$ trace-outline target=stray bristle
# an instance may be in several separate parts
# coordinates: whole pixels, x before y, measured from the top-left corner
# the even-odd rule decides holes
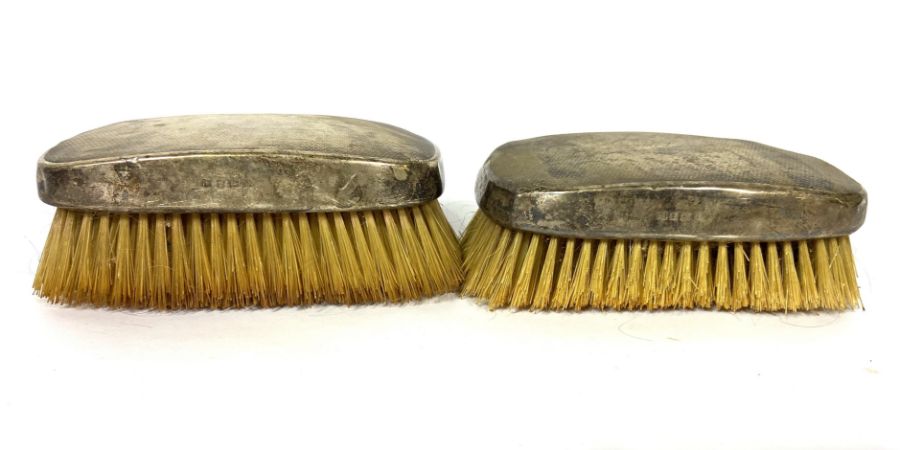
[[[435,202],[394,210],[332,213],[261,213],[119,214],[57,209],[35,276],[34,290],[54,303],[120,308],[153,309],[179,309],[295,306],[322,303],[354,304],[409,300],[455,291],[462,281],[462,251],[439,205]]]
[[[579,310],[587,308],[622,310],[686,308],[769,311],[843,310],[861,307],[852,253],[848,237],[776,242],[698,242],[678,241],[579,239],[548,236],[505,228],[495,223],[484,214],[478,212],[463,237],[463,268],[467,271],[462,294],[488,300],[488,307],[545,310]]]

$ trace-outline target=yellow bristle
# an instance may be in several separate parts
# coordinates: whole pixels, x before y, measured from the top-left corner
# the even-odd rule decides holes
[[[170,216],[170,231],[172,279],[172,286],[170,290],[172,298],[172,307],[177,309],[188,308],[189,306],[188,300],[193,294],[193,275],[191,268],[187,243],[186,244],[187,236],[184,230],[182,218],[180,215],[174,214]]]
[[[260,252],[262,263],[262,270],[265,278],[266,294],[269,299],[270,305],[284,306],[290,303],[285,291],[284,270],[281,253],[282,242],[277,237],[273,213],[262,213],[255,216],[259,224],[259,234]]]
[[[827,242],[829,253],[831,273],[833,274],[833,279],[839,296],[837,300],[840,304],[842,308],[848,308],[856,305],[851,300],[853,296],[848,279],[848,274],[844,267],[844,260],[841,255],[840,245],[837,238],[829,238]]]
[[[404,291],[398,282],[396,272],[388,250],[382,238],[380,229],[375,217],[371,211],[364,211],[363,216],[365,224],[365,233],[374,266],[378,271],[380,278],[380,286],[387,298],[391,299],[408,298],[412,295],[408,290]]]
[[[473,216],[470,222],[464,231],[460,239],[460,246],[468,251],[465,252],[468,254],[484,247],[480,246],[475,246],[473,240],[476,239],[480,242],[484,242],[484,237],[487,235],[485,230],[497,230],[497,228],[493,227],[489,219],[481,211],[477,211]]]
[[[55,301],[64,301],[67,295],[65,290],[66,282],[69,274],[76,269],[72,263],[73,255],[77,243],[76,238],[77,232],[76,227],[80,219],[80,213],[74,211],[70,211],[66,214],[60,234],[60,237],[57,242],[57,250],[56,257],[48,271],[48,283],[44,289],[48,292],[47,297]]]
[[[859,289],[857,281],[857,273],[849,237],[843,236],[838,239],[840,248],[840,256],[843,261],[843,265],[846,275],[846,280],[848,284],[848,288],[851,302],[850,303],[850,307],[861,306]]]
[[[334,228],[334,235],[337,243],[338,259],[341,264],[341,270],[345,276],[345,281],[349,290],[348,295],[348,299],[355,299],[355,302],[364,303],[375,296],[366,290],[366,288],[350,235],[342,214],[337,213],[331,215]]]
[[[497,234],[501,231],[500,227],[493,227],[489,219],[486,218],[484,214],[479,211],[473,217],[469,225],[465,230],[460,240],[460,244],[467,255],[482,254],[488,251],[489,245],[494,241],[489,239],[490,234]],[[467,265],[475,261],[479,261],[483,258],[471,257],[463,261],[463,269],[467,272],[474,268]]]
[[[557,273],[557,278],[553,294],[550,301],[550,308],[559,310],[563,310],[569,308],[570,297],[570,293],[573,277],[573,270],[575,250],[575,240],[571,238],[566,239],[562,257]]]
[[[110,218],[109,214],[100,214],[97,223],[97,231],[95,236],[94,263],[94,274],[92,282],[90,299],[92,303],[97,306],[103,306],[108,304],[108,300],[112,285],[112,275],[114,272],[113,264],[114,258],[112,251],[110,225]]]
[[[128,215],[123,214],[118,216],[116,227],[115,273],[111,296],[111,305],[115,307],[121,307],[128,306],[130,301],[134,294],[133,285],[134,278],[133,269],[133,248],[130,229],[130,219]]]
[[[810,254],[810,250],[807,241],[803,240],[798,242],[798,274],[801,290],[801,306],[797,309],[810,310],[819,303],[819,297],[816,278]]]
[[[193,296],[189,298],[188,305],[193,308],[209,307],[212,306],[211,299],[211,272],[208,252],[203,229],[203,219],[201,215],[197,213],[188,214],[188,233],[189,239],[190,265],[193,276]]]
[[[570,307],[577,311],[584,309],[590,306],[590,299],[589,292],[590,288],[591,268],[593,253],[593,241],[584,239],[578,252],[578,256],[573,277],[573,283],[571,291],[571,296]]]
[[[359,266],[362,277],[362,283],[368,293],[368,299],[374,301],[385,297],[385,291],[382,282],[382,277],[375,262],[370,250],[368,240],[363,230],[360,214],[355,212],[347,213],[349,220],[349,224],[352,236],[353,247],[358,258]]]
[[[467,230],[464,265],[479,273],[467,272],[465,284],[470,295],[488,300],[491,307],[530,308],[534,310],[578,310],[588,307],[603,309],[716,308],[724,310],[791,311],[814,309],[843,309],[858,306],[850,274],[855,274],[847,237],[815,239],[812,264],[807,241],[759,242],[733,242],[613,241],[556,237],[512,230],[499,225],[479,213],[473,228]]]
[[[643,283],[640,303],[643,308],[652,309],[656,308],[659,295],[659,285],[658,281],[660,265],[659,252],[659,242],[654,240],[648,241],[646,256],[644,264]]]
[[[511,304],[513,296],[517,295],[515,289],[519,286],[519,277],[527,254],[531,233],[523,232],[521,235],[521,242],[516,253],[514,269],[512,276],[513,283],[505,301],[508,307]]]
[[[305,304],[305,300],[303,294],[301,286],[300,247],[294,223],[289,213],[280,213],[278,216],[278,227],[280,239],[279,243],[281,258],[281,266],[284,272],[283,277],[283,285],[282,290],[285,304],[290,305],[298,305]]]
[[[694,275],[694,292],[693,297],[695,306],[701,308],[710,308],[712,305],[712,277],[711,256],[708,242],[699,242],[697,245],[696,269]]]
[[[134,254],[134,279],[132,301],[138,304],[146,304],[151,297],[151,277],[152,257],[150,243],[151,243],[149,225],[149,219],[147,214],[138,214],[137,217],[134,244],[135,249]]]
[[[444,274],[448,269],[444,263],[445,259],[441,259],[439,251],[431,234],[424,216],[419,207],[414,207],[410,209],[415,232],[418,238],[417,241],[421,246],[423,258],[423,272],[425,277],[429,278],[430,284],[435,287],[435,292],[444,292],[451,289]]]
[[[57,276],[56,260],[62,252],[60,241],[67,214],[67,210],[63,209],[57,209],[54,215],[44,248],[37,267],[33,284],[33,289],[39,292],[51,285],[49,278],[51,276]]]
[[[318,245],[316,242],[318,237],[313,234],[310,218],[306,213],[299,213],[297,216],[297,229],[300,255],[299,265],[301,268],[302,297],[305,305],[315,303],[330,293],[332,288],[325,289],[325,281],[321,274]]]
[[[679,248],[678,257],[675,269],[674,279],[675,289],[675,294],[672,299],[672,303],[666,306],[678,308],[690,308],[694,306],[693,289],[694,291],[693,270],[693,244],[690,242],[682,242]]]
[[[749,257],[746,253],[743,243],[735,243],[733,252],[732,279],[732,302],[729,309],[733,310],[737,310],[748,307],[750,303],[750,286],[749,277],[747,271],[747,264]]]
[[[731,309],[732,300],[730,265],[730,261],[728,251],[728,245],[722,241],[717,244],[716,268],[715,272],[714,295],[714,302],[716,307],[723,309]]]
[[[532,302],[531,309],[547,309],[550,305],[550,301],[553,288],[553,284],[556,271],[557,257],[560,238],[554,237],[548,237],[546,243],[546,248],[541,266],[533,300]]]
[[[827,251],[827,247],[824,239],[815,239],[813,251],[815,275],[817,282],[817,288],[819,295],[819,302],[813,306],[817,309],[840,309],[840,304],[838,298],[839,293],[836,289],[830,264],[831,262]]]
[[[446,287],[452,290],[454,286],[459,286],[463,279],[462,260],[462,251],[455,234],[440,206],[435,202],[430,202],[420,207],[434,243],[436,247],[440,265],[448,282]]]
[[[320,247],[322,266],[335,269],[343,267],[340,258],[340,253],[337,247],[337,242],[333,234],[328,214],[319,212],[316,216],[316,225],[313,229],[313,233],[318,232]],[[327,296],[334,298],[340,303],[350,303],[351,299],[350,289],[347,284],[346,277],[349,275],[340,270],[323,270],[321,273],[326,286],[330,287]]]
[[[676,254],[675,243],[671,241],[666,241],[663,246],[663,255],[658,278],[658,294],[654,304],[649,308],[655,309],[671,307],[675,304],[676,292],[675,273],[676,275]]]
[[[69,297],[72,293],[72,288],[74,284],[74,280],[77,269],[74,265],[77,259],[76,254],[78,250],[78,239],[82,218],[86,215],[80,212],[75,212],[72,216],[69,224],[72,244],[66,256],[69,261],[69,266],[64,277],[61,277],[61,284],[59,287],[60,296],[65,297]]]
[[[512,241],[507,250],[505,255],[502,259],[498,275],[493,284],[493,292],[488,295],[488,305],[491,309],[508,306],[509,302],[509,298],[514,282],[515,273],[523,238],[523,233],[519,232],[513,232]]]
[[[643,305],[641,304],[642,295],[641,291],[642,285],[642,275],[644,268],[642,246],[641,241],[634,241],[630,244],[625,281],[625,289],[624,308],[629,309],[641,309]]]
[[[594,308],[604,308],[606,299],[605,290],[606,279],[607,281],[609,242],[606,240],[600,240],[597,244],[597,248],[591,275],[589,287],[590,306]]]
[[[495,285],[495,280],[499,275],[501,270],[503,259],[506,254],[507,248],[512,240],[514,232],[504,229],[500,235],[498,240],[492,247],[491,251],[488,255],[487,262],[483,269],[485,275],[480,278],[472,294],[476,294],[492,292]]]
[[[712,307],[712,271],[710,265],[709,242],[702,241],[693,243],[692,247],[696,249],[696,254],[694,259],[693,280],[693,292],[690,296],[690,308],[708,308]]]
[[[254,300],[259,302],[260,306],[267,307],[275,306],[275,303],[269,295],[265,271],[265,267],[263,263],[262,249],[259,240],[259,234],[254,214],[246,213],[241,216],[240,223],[240,233],[242,237],[244,250],[243,254],[245,263],[244,269],[247,275],[248,284],[250,295]]]
[[[765,310],[770,311],[778,309],[778,305],[785,305],[784,294],[784,287],[782,281],[782,273],[783,269],[778,252],[778,245],[772,241],[766,244],[766,259],[768,290],[766,297],[766,301]]]
[[[150,299],[149,307],[155,309],[168,309],[169,290],[171,285],[171,269],[169,260],[168,241],[168,237],[166,223],[166,218],[164,214],[153,214],[153,265],[151,273],[151,290],[152,294]]]
[[[91,277],[93,266],[92,254],[93,244],[92,226],[94,217],[92,213],[86,213],[82,215],[77,234],[77,241],[73,258],[74,270],[69,272],[65,287],[66,295],[84,302],[90,302]]]
[[[783,268],[784,296],[784,310],[787,312],[796,311],[802,307],[802,294],[801,285],[797,269],[797,264],[794,256],[793,247],[791,242],[782,242]]]
[[[477,288],[484,277],[488,276],[487,266],[491,260],[490,255],[495,246],[500,242],[500,235],[504,229],[495,225],[480,212],[472,219],[475,223],[473,228],[468,228],[463,236],[466,254],[471,256],[463,261],[462,267],[467,275],[461,292],[465,295],[473,295],[478,292]]]
[[[767,303],[768,287],[765,264],[760,243],[754,242],[751,247],[749,270],[750,290],[750,308],[758,311],[762,311],[766,310]]]
[[[398,227],[394,218],[394,214],[390,211],[383,211],[382,218],[384,225],[384,232],[382,236],[387,243],[387,247],[390,252],[391,260],[394,261],[394,266],[398,285],[404,296],[411,295],[417,291],[417,281],[415,277],[413,268]]]
[[[606,289],[606,301],[605,306],[615,309],[623,309],[625,302],[625,287],[626,265],[626,243],[622,240],[616,240],[610,263],[610,270],[608,276],[608,285]]]
[[[519,271],[517,275],[511,296],[510,302],[510,306],[517,309],[524,309],[531,306],[535,286],[536,274],[538,273],[535,269],[539,263],[541,242],[542,237],[536,234],[529,235],[529,242],[521,263]]]
[[[447,218],[443,210],[437,202],[430,202],[422,206],[425,212],[426,219],[428,219],[429,228],[433,230],[441,237],[438,241],[442,241],[449,249],[448,254],[460,263],[460,267],[462,263],[462,249],[459,243],[459,239]]]
[[[219,215],[213,213],[209,215],[208,224],[209,257],[211,278],[211,298],[216,302],[222,302],[224,298],[233,295],[228,289],[226,259],[226,241]]]
[[[410,262],[410,266],[413,271],[413,279],[417,281],[411,285],[424,289],[422,291],[425,296],[430,296],[443,290],[438,284],[433,272],[428,270],[428,264],[425,253],[419,240],[413,222],[407,209],[396,209],[401,239],[406,250],[406,256]]]
[[[212,213],[160,214],[96,213],[61,209],[56,212],[35,276],[34,286],[38,294],[55,302],[124,308],[176,309],[306,305],[323,302],[349,304],[403,301],[456,290],[462,280],[461,252],[437,202],[395,210],[322,213]]]
[[[245,306],[249,304],[254,294],[251,288],[247,270],[246,260],[244,256],[244,246],[237,217],[234,213],[224,214],[225,226],[225,277],[228,294],[235,306]]]

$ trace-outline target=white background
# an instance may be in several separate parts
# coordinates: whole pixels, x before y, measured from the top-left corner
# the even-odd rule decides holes
[[[741,6],[717,2],[525,3],[389,3],[146,2],[32,2],[0,3],[0,183],[3,199],[0,317],[0,448],[545,448],[756,448],[897,448],[898,233],[899,15],[889,2],[749,2]],[[31,295],[31,277],[54,210],[36,198],[34,162],[44,150],[77,133],[120,120],[180,114],[229,112],[312,113],[359,117],[391,123],[427,137],[442,148],[447,184],[443,199],[454,226],[461,228],[474,211],[474,175],[491,150],[506,141],[547,134],[583,131],[658,131],[744,138],[820,157],[843,169],[869,190],[868,222],[853,236],[866,310],[840,314],[763,314],[708,312],[538,314],[489,311],[471,300],[446,296],[407,306],[173,313],[117,312],[51,306]]]

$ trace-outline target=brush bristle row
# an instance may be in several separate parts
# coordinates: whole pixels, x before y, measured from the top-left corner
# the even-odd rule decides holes
[[[596,240],[563,238],[513,230],[500,226],[479,211],[462,237],[466,278],[461,289],[464,295],[487,299],[491,308],[509,307],[538,310],[578,310],[590,307],[594,308],[620,310],[692,308],[769,311],[843,310],[861,307],[854,263],[848,237],[776,242],[746,242],[742,243],[635,240]]]
[[[57,209],[32,286],[38,294],[56,303],[85,304],[104,307],[152,309],[178,309],[294,306],[321,303],[350,304],[408,300],[455,291],[462,280],[462,255],[456,239],[437,201],[421,205],[393,210],[335,213],[189,214],[116,214]]]

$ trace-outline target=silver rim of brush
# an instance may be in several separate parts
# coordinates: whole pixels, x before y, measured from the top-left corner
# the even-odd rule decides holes
[[[280,211],[332,212],[398,208],[421,204],[438,198],[443,188],[439,151],[431,142],[407,131],[385,124],[356,119],[326,116],[284,115],[198,115],[138,120],[117,123],[86,132],[62,142],[44,154],[38,162],[37,179],[39,196],[46,203],[63,208],[117,212],[269,212]]]
[[[588,239],[641,239],[739,242],[795,240],[848,235],[860,227],[865,217],[868,196],[857,182],[833,166],[815,158],[748,141],[661,133],[583,133],[549,136],[507,143],[493,152],[480,172],[476,188],[477,201],[482,211],[499,224],[510,228],[550,235]]]

